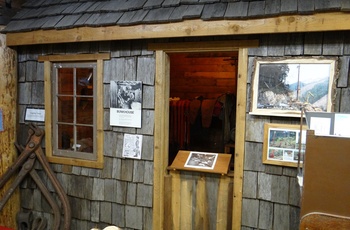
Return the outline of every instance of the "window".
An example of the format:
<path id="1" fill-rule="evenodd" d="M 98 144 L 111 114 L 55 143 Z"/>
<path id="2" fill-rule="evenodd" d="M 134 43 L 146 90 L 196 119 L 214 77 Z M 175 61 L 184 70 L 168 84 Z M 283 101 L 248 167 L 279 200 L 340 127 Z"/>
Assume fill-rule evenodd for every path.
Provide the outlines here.
<path id="1" fill-rule="evenodd" d="M 52 119 L 53 127 L 53 138 L 54 142 L 53 153 L 54 156 L 62 156 L 90 160 L 97 160 L 94 136 L 96 138 L 96 112 L 96 105 L 95 101 L 96 93 L 94 87 L 96 79 L 96 63 L 57 63 L 53 65 L 53 77 L 52 82 L 53 96 Z"/>
<path id="2" fill-rule="evenodd" d="M 40 56 L 38 60 L 44 62 L 45 97 L 45 151 L 48 161 L 54 163 L 87 167 L 98 168 L 103 168 L 103 145 L 104 141 L 103 128 L 103 60 L 110 59 L 110 54 L 90 54 L 58 55 Z"/>

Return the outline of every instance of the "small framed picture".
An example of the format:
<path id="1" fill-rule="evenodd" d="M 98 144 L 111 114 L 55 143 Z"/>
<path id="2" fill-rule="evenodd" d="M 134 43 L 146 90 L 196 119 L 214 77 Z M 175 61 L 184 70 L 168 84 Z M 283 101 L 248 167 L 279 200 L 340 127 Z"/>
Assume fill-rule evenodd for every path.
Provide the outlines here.
<path id="1" fill-rule="evenodd" d="M 300 132 L 300 125 L 296 125 L 276 124 L 266 123 L 264 127 L 264 135 L 263 154 L 263 158 L 262 160 L 264 164 L 270 164 L 283 166 L 298 167 L 298 162 L 302 164 L 304 157 L 306 141 L 306 128 L 304 125 L 302 128 L 302 132 Z"/>
<path id="2" fill-rule="evenodd" d="M 190 152 L 190 153 L 185 164 L 185 167 L 199 168 L 202 169 L 214 169 L 215 165 L 218 155 L 217 153 L 213 153 L 197 152 Z"/>
<path id="3" fill-rule="evenodd" d="M 26 108 L 25 115 L 25 121 L 40 122 L 44 122 L 45 120 L 45 109 L 41 108 Z"/>

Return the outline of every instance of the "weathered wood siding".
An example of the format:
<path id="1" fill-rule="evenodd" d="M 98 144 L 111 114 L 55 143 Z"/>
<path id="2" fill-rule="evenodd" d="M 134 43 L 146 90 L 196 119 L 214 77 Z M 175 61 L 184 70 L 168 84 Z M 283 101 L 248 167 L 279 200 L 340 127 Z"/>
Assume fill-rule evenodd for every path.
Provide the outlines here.
<path id="1" fill-rule="evenodd" d="M 189 230 L 193 229 L 194 230 L 200 229 L 207 230 L 211 229 L 224 230 L 228 230 L 232 228 L 232 211 L 233 189 L 233 177 L 204 173 L 199 173 L 183 171 L 171 171 L 169 175 L 165 177 L 166 193 L 165 218 L 165 229 L 170 230 L 184 229 Z"/>
<path id="2" fill-rule="evenodd" d="M 104 160 L 106 166 L 101 170 L 52 164 L 57 176 L 68 194 L 73 205 L 73 229 L 88 229 L 95 226 L 102 227 L 108 224 L 115 224 L 126 229 L 152 229 L 153 166 L 154 104 L 155 96 L 154 89 L 155 57 L 153 52 L 147 50 L 147 40 L 121 41 L 49 45 L 18 48 L 18 87 L 19 121 L 21 128 L 18 138 L 23 143 L 26 137 L 24 118 L 25 107 L 43 107 L 43 63 L 37 63 L 38 55 L 53 54 L 111 52 L 111 60 L 104 61 Z M 247 109 L 243 192 L 242 229 L 247 230 L 258 229 L 297 229 L 299 224 L 300 195 L 296 177 L 297 170 L 293 168 L 268 165 L 262 164 L 263 128 L 265 122 L 295 124 L 300 123 L 298 118 L 266 117 L 249 115 Z M 245 36 L 244 39 L 260 39 L 260 48 L 249 49 L 247 96 L 249 102 L 250 95 L 251 77 L 255 57 L 310 56 L 327 56 L 340 58 L 339 66 L 340 70 L 335 107 L 335 112 L 350 112 L 350 92 L 348 74 L 350 51 L 350 39 L 349 32 L 306 33 L 253 36 Z M 219 223 L 211 221 L 218 217 L 211 213 L 213 204 L 218 211 L 222 206 L 229 205 L 230 189 L 226 193 L 214 179 L 202 179 L 198 176 L 171 176 L 166 177 L 166 190 L 183 192 L 183 196 L 173 196 L 165 200 L 165 212 L 171 215 L 172 220 L 166 224 L 175 229 L 187 224 L 194 229 L 199 225 L 209 226 L 208 229 L 219 229 Z M 109 126 L 109 88 L 111 80 L 139 80 L 143 82 L 143 98 L 142 129 L 114 127 Z M 29 179 L 21 186 L 21 205 L 24 210 L 34 210 L 34 215 L 42 214 L 50 219 L 50 210 L 45 200 Z M 135 133 L 144 135 L 141 160 L 122 159 L 122 145 L 124 133 Z M 212 201 L 218 199 L 219 194 L 229 195 L 222 202 Z M 208 209 L 203 209 L 199 200 L 203 200 Z M 183 216 L 182 211 L 188 213 L 188 216 Z M 239 39 L 233 36 L 229 39 Z M 192 209 L 185 209 L 186 205 Z"/>
<path id="3" fill-rule="evenodd" d="M 298 229 L 299 224 L 300 202 L 300 195 L 299 186 L 296 178 L 297 172 L 296 168 L 268 165 L 262 164 L 263 130 L 264 122 L 274 123 L 299 124 L 301 118 L 289 118 L 261 116 L 252 116 L 247 113 L 244 173 L 243 196 L 242 225 L 242 229 L 246 230 L 257 229 Z M 336 88 L 335 107 L 335 112 L 350 112 L 350 89 L 348 84 L 349 80 L 349 65 L 350 45 L 349 32 L 323 33 L 290 34 L 266 35 L 260 37 L 260 48 L 249 49 L 249 79 L 247 83 L 248 91 L 247 97 L 250 98 L 252 78 L 255 57 L 287 57 L 317 56 L 339 58 L 339 76 Z M 251 107 L 248 99 L 247 109 Z"/>
<path id="4" fill-rule="evenodd" d="M 44 107 L 43 92 L 44 88 L 43 71 L 44 64 L 37 61 L 39 55 L 107 52 L 111 52 L 111 59 L 104 62 L 104 156 L 104 166 L 103 170 L 75 166 L 51 164 L 58 178 L 69 197 L 72 209 L 72 224 L 71 229 L 90 229 L 94 227 L 103 228 L 108 225 L 116 225 L 126 229 L 152 229 L 153 174 L 153 146 L 154 82 L 155 64 L 154 53 L 147 50 L 145 42 L 139 41 L 132 42 L 110 42 L 48 45 L 31 47 L 20 47 L 18 51 L 19 73 L 18 81 L 19 105 L 19 121 L 22 131 L 18 135 L 23 144 L 26 137 L 24 115 L 26 107 Z M 109 123 L 110 85 L 111 80 L 138 80 L 143 82 L 143 88 L 142 129 L 133 128 L 111 127 Z M 21 186 L 21 205 L 24 210 L 32 210 L 35 216 L 43 216 L 47 218 L 51 227 L 52 219 L 50 207 L 32 180 L 27 180 Z M 143 134 L 142 156 L 141 160 L 126 159 L 122 157 L 123 133 L 138 134 Z M 54 192 L 44 173 L 39 173 L 52 192 Z M 38 125 L 43 126 L 43 122 Z"/>

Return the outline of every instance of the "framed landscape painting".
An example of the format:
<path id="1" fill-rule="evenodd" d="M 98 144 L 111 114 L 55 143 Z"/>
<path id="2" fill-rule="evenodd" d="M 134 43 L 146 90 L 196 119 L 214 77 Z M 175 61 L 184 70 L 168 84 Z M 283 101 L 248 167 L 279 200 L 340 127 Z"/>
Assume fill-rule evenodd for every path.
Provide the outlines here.
<path id="1" fill-rule="evenodd" d="M 294 117 L 300 117 L 301 110 L 307 111 L 326 112 L 331 112 L 333 107 L 334 83 L 336 79 L 335 75 L 336 63 L 336 59 L 310 58 L 296 58 L 292 59 L 256 59 L 252 90 L 252 98 L 250 114 L 255 115 L 281 116 Z"/>

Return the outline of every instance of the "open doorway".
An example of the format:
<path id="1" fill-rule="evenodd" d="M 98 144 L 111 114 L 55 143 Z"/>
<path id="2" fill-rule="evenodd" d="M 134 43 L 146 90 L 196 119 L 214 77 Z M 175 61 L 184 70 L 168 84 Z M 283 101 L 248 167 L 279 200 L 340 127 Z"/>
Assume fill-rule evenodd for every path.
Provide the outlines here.
<path id="1" fill-rule="evenodd" d="M 169 113 L 169 165 L 171 164 L 179 150 L 201 151 L 202 152 L 233 153 L 235 136 L 237 82 L 238 56 L 238 52 L 231 51 L 229 52 L 205 52 L 173 53 L 169 54 L 170 62 L 170 90 Z"/>

